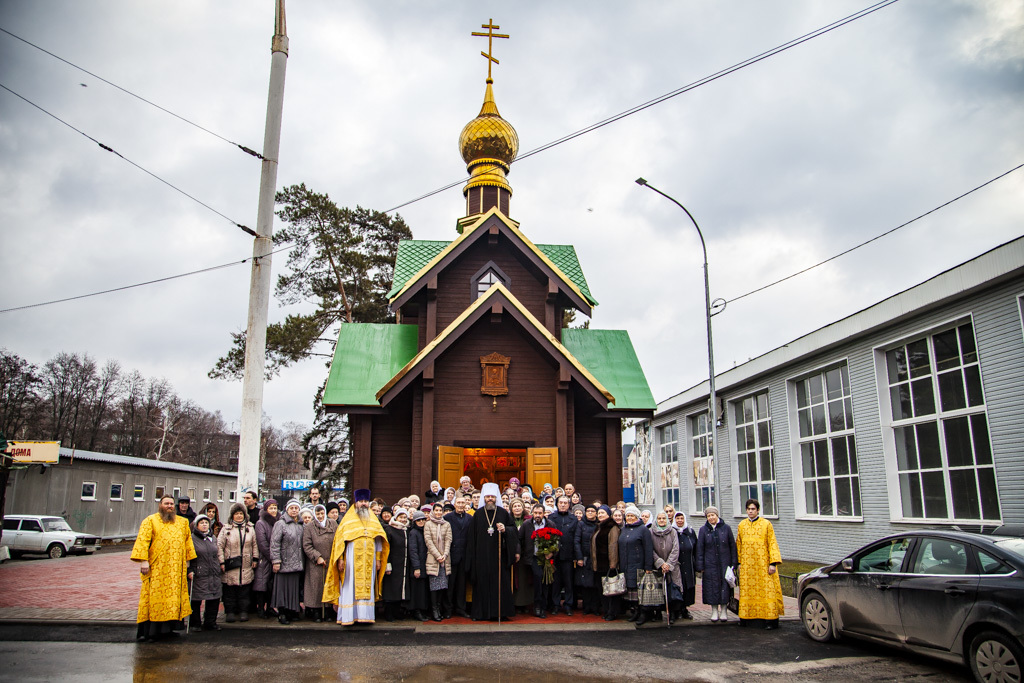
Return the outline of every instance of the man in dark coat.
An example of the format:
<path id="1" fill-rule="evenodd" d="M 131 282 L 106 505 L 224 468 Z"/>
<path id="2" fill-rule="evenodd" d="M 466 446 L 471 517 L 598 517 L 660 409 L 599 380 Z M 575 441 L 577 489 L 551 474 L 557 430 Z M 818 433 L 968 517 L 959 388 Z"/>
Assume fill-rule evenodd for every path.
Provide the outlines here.
<path id="1" fill-rule="evenodd" d="M 560 605 L 560 594 L 564 592 L 564 608 L 566 615 L 571 616 L 575 599 L 573 593 L 573 583 L 575 559 L 575 552 L 574 543 L 578 521 L 575 516 L 570 510 L 570 497 L 563 495 L 558 498 L 557 505 L 557 510 L 548 517 L 548 523 L 562 532 L 562 541 L 555 564 L 555 574 L 552 589 L 552 613 L 557 613 Z"/>
<path id="2" fill-rule="evenodd" d="M 545 517 L 546 508 L 538 503 L 533 506 L 530 519 L 523 523 L 519 530 L 519 538 L 521 557 L 521 561 L 530 567 L 533 575 L 534 595 L 534 615 L 539 618 L 547 618 L 547 606 L 550 601 L 551 585 L 543 582 L 543 558 L 536 558 L 536 544 L 532 537 L 534 532 L 549 525 Z"/>
<path id="3" fill-rule="evenodd" d="M 249 521 L 254 525 L 259 521 L 261 509 L 257 502 L 256 492 L 251 489 L 246 489 L 243 494 L 243 503 L 245 506 Z"/>
<path id="4" fill-rule="evenodd" d="M 187 496 L 182 496 L 178 498 L 178 503 L 176 511 L 177 516 L 186 518 L 190 526 L 198 514 L 190 507 L 190 498 Z"/>
<path id="5" fill-rule="evenodd" d="M 428 620 L 427 614 L 430 609 L 430 604 L 428 580 L 426 572 L 426 564 L 427 550 L 423 533 L 426 516 L 421 510 L 414 510 L 411 515 L 412 523 L 408 537 L 409 570 L 412 576 L 410 580 L 412 607 L 415 619 L 424 622 Z"/>
<path id="6" fill-rule="evenodd" d="M 510 619 L 516 614 L 512 590 L 511 572 L 513 564 L 519 559 L 518 534 L 510 513 L 503 508 L 498 485 L 492 482 L 484 485 L 480 505 L 469 526 L 465 559 L 467 575 L 473 583 L 472 619 L 476 620 L 501 618 Z"/>
<path id="7" fill-rule="evenodd" d="M 450 550 L 450 557 L 452 565 L 451 573 L 448 577 L 448 601 L 452 608 L 455 615 L 466 618 L 470 616 L 466 610 L 466 548 L 469 530 L 473 517 L 465 512 L 470 499 L 457 494 L 455 501 L 455 511 L 444 515 L 444 520 L 450 524 L 452 532 L 452 542 Z"/>

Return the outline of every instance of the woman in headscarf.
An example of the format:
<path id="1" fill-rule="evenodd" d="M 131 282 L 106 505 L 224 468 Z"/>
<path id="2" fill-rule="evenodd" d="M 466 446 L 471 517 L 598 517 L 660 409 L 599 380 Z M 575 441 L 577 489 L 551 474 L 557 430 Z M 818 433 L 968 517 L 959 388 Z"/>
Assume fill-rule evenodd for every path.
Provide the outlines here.
<path id="1" fill-rule="evenodd" d="M 516 498 L 521 496 L 521 489 L 520 480 L 516 477 L 510 477 L 508 485 L 508 490 L 510 494 L 510 498 Z"/>
<path id="2" fill-rule="evenodd" d="M 654 572 L 653 542 L 650 530 L 642 523 L 639 508 L 631 504 L 626 509 L 624 517 L 625 523 L 618 538 L 618 557 L 621 568 L 624 573 L 627 592 L 625 598 L 630 606 L 629 621 L 635 621 L 638 626 L 646 622 L 649 617 L 647 610 L 639 605 L 639 574 Z"/>
<path id="3" fill-rule="evenodd" d="M 584 505 L 577 503 L 570 508 L 571 512 L 573 513 L 576 518 L 578 522 L 584 518 L 586 509 Z"/>
<path id="4" fill-rule="evenodd" d="M 259 560 L 259 551 L 254 527 L 251 523 L 245 506 L 241 503 L 235 503 L 231 506 L 229 525 L 224 527 L 218 539 L 218 553 L 223 573 L 224 593 L 225 621 L 231 623 L 237 619 L 244 622 L 249 620 L 248 614 L 252 584 L 255 576 L 254 572 Z"/>
<path id="5" fill-rule="evenodd" d="M 326 506 L 316 505 L 313 510 L 314 520 L 303 527 L 302 548 L 307 561 L 303 587 L 303 599 L 306 615 L 318 623 L 335 618 L 332 606 L 322 600 L 323 592 L 327 571 L 327 564 L 330 559 L 337 523 L 328 517 Z"/>
<path id="6" fill-rule="evenodd" d="M 411 608 L 416 619 L 422 622 L 429 620 L 427 615 L 430 610 L 430 600 L 428 580 L 426 570 L 426 563 L 427 551 L 424 536 L 424 528 L 427 517 L 421 510 L 415 510 L 411 513 L 412 523 L 408 536 L 408 548 L 409 566 L 411 577 L 410 582 Z"/>
<path id="7" fill-rule="evenodd" d="M 594 570 L 595 578 L 613 577 L 618 574 L 618 541 L 620 533 L 619 527 L 611 517 L 611 509 L 603 504 L 597 511 L 597 527 L 591 537 L 590 548 L 591 564 Z M 611 621 L 615 619 L 619 612 L 621 601 L 621 596 L 605 596 L 602 590 L 601 599 L 601 611 L 605 621 Z"/>
<path id="8" fill-rule="evenodd" d="M 449 615 L 452 610 L 448 600 L 448 577 L 451 573 L 452 567 L 450 552 L 452 541 L 452 530 L 450 524 L 443 517 L 443 506 L 439 503 L 435 503 L 424 529 L 425 544 L 427 549 L 426 568 L 429 583 L 432 612 L 434 621 L 442 621 L 442 614 Z"/>
<path id="9" fill-rule="evenodd" d="M 208 517 L 210 524 L 210 534 L 216 539 L 219 535 L 223 527 L 223 523 L 221 522 L 217 505 L 212 501 L 205 504 L 199 513 Z"/>
<path id="10" fill-rule="evenodd" d="M 455 499 L 456 491 L 455 487 L 449 487 L 444 490 L 443 502 L 453 504 Z"/>
<path id="11" fill-rule="evenodd" d="M 695 604 L 695 570 L 697 543 L 697 537 L 695 531 L 688 525 L 685 514 L 681 511 L 676 511 L 675 516 L 674 528 L 677 533 L 679 544 L 679 565 L 682 590 L 682 607 L 673 618 L 693 619 L 692 615 L 688 612 L 688 607 Z"/>
<path id="12" fill-rule="evenodd" d="M 302 523 L 304 527 L 310 524 L 314 520 L 314 515 L 312 509 L 302 508 L 300 512 L 300 518 Z"/>
<path id="13" fill-rule="evenodd" d="M 655 520 L 651 527 L 655 569 L 660 572 L 665 580 L 669 611 L 668 620 L 669 626 L 674 622 L 674 614 L 679 612 L 682 607 L 682 585 L 679 564 L 679 540 L 678 535 L 674 527 L 670 525 L 667 514 L 663 511 L 657 513 Z M 662 612 L 660 607 L 655 610 L 656 614 Z"/>
<path id="14" fill-rule="evenodd" d="M 390 549 L 383 579 L 381 597 L 384 603 L 384 615 L 386 621 L 393 622 L 396 617 L 401 617 L 400 611 L 403 605 L 407 606 L 411 604 L 411 588 L 409 580 L 410 568 L 408 561 L 409 534 L 408 523 L 408 512 L 403 508 L 398 508 L 384 529 Z"/>
<path id="15" fill-rule="evenodd" d="M 737 565 L 737 550 L 732 530 L 725 522 L 720 520 L 718 508 L 710 506 L 705 509 L 706 522 L 698 533 L 696 561 L 695 570 L 702 573 L 702 598 L 704 604 L 711 606 L 712 612 L 711 621 L 727 621 L 727 606 L 733 592 L 726 579 L 726 573 L 729 568 Z"/>
<path id="16" fill-rule="evenodd" d="M 275 524 L 272 533 L 270 550 L 273 563 L 273 570 L 275 575 L 271 603 L 278 612 L 279 623 L 286 625 L 299 616 L 301 608 L 301 593 L 303 586 L 303 553 L 302 548 L 303 528 L 300 518 L 300 505 L 297 499 L 290 499 L 286 505 L 285 512 Z"/>
<path id="17" fill-rule="evenodd" d="M 578 491 L 574 491 L 570 497 L 570 504 L 573 506 L 582 504 L 582 499 L 581 495 Z"/>
<path id="18" fill-rule="evenodd" d="M 593 506 L 586 506 L 583 517 L 578 523 L 576 529 L 574 555 L 576 567 L 574 574 L 575 582 L 580 591 L 573 594 L 581 596 L 583 613 L 598 615 L 600 607 L 600 582 L 595 574 L 591 554 L 591 540 L 598 527 L 597 508 Z"/>
<path id="19" fill-rule="evenodd" d="M 210 530 L 210 519 L 204 514 L 199 514 L 191 524 L 192 538 L 197 557 L 190 561 L 188 567 L 188 577 L 191 581 L 190 594 L 192 611 L 189 621 L 190 630 L 196 631 L 209 630 L 222 630 L 216 623 L 222 594 L 221 583 L 221 569 L 218 561 L 217 542 Z M 205 614 L 201 620 L 200 609 L 205 600 Z"/>
<path id="20" fill-rule="evenodd" d="M 273 563 L 271 558 L 270 547 L 273 528 L 277 520 L 278 512 L 278 504 L 275 499 L 271 498 L 264 502 L 255 527 L 255 535 L 260 558 L 256 570 L 253 586 L 255 603 L 258 616 L 265 618 L 276 616 L 276 612 L 269 603 L 273 585 L 274 574 L 272 568 Z"/>
<path id="21" fill-rule="evenodd" d="M 444 491 L 439 482 L 435 480 L 430 483 L 430 489 L 425 494 L 423 501 L 432 504 L 436 502 L 444 500 Z"/>

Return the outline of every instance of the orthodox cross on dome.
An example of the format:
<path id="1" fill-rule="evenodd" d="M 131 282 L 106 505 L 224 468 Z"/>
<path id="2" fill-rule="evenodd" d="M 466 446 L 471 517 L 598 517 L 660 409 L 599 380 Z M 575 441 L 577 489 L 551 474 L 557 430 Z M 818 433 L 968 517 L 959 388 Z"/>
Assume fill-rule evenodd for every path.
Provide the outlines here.
<path id="1" fill-rule="evenodd" d="M 510 35 L 494 33 L 494 30 L 499 30 L 501 26 L 493 24 L 493 19 L 489 19 L 489 23 L 481 25 L 481 28 L 487 29 L 487 33 L 481 32 L 472 32 L 471 36 L 488 37 L 488 51 L 479 53 L 488 60 L 488 73 L 487 82 L 491 84 L 492 80 L 491 70 L 492 64 L 500 64 L 500 61 L 492 56 L 493 46 L 493 38 L 499 38 L 508 39 Z"/>

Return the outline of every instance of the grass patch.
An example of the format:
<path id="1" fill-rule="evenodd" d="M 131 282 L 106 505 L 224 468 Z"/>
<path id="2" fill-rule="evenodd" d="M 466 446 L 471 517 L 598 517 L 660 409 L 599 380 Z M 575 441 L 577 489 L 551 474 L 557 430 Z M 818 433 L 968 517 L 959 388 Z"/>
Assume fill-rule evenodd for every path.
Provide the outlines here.
<path id="1" fill-rule="evenodd" d="M 826 566 L 822 563 L 801 561 L 797 560 L 784 560 L 779 568 L 779 574 L 796 577 L 801 574 L 809 572 L 819 567 Z"/>

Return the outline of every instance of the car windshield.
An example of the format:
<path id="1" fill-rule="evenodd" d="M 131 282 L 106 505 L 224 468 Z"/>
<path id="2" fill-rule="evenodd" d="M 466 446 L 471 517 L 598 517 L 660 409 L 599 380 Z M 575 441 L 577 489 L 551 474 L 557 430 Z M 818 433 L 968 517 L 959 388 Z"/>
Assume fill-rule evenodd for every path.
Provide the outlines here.
<path id="1" fill-rule="evenodd" d="M 44 526 L 46 531 L 73 531 L 69 525 L 64 519 L 53 517 L 51 518 L 45 518 L 41 520 Z"/>
<path id="2" fill-rule="evenodd" d="M 1002 549 L 1011 553 L 1024 560 L 1024 538 L 1007 538 L 1001 540 L 995 541 L 995 544 Z"/>

